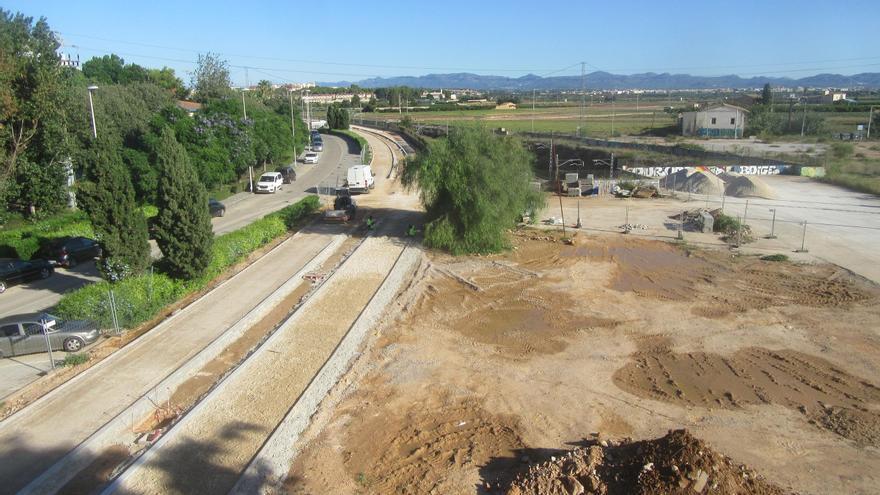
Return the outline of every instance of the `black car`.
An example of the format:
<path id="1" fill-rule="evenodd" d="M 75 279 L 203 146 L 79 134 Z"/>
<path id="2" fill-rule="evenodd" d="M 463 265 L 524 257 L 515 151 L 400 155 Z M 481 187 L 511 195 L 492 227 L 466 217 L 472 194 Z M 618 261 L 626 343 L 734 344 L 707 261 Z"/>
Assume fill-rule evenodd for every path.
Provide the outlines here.
<path id="1" fill-rule="evenodd" d="M 54 272 L 53 266 L 48 261 L 41 259 L 27 261 L 7 258 L 0 258 L 0 293 L 5 292 L 8 286 L 23 281 L 35 278 L 46 279 Z"/>
<path id="2" fill-rule="evenodd" d="M 293 167 L 288 166 L 284 167 L 278 169 L 278 171 L 282 176 L 284 184 L 289 184 L 296 181 L 296 173 Z"/>
<path id="3" fill-rule="evenodd" d="M 67 237 L 57 240 L 48 245 L 41 253 L 50 263 L 68 268 L 76 266 L 79 262 L 93 259 L 102 256 L 102 250 L 97 241 L 86 237 Z"/>
<path id="4" fill-rule="evenodd" d="M 215 199 L 209 199 L 209 204 L 208 204 L 211 217 L 222 217 L 225 215 L 226 209 L 225 205 L 219 201 Z"/>

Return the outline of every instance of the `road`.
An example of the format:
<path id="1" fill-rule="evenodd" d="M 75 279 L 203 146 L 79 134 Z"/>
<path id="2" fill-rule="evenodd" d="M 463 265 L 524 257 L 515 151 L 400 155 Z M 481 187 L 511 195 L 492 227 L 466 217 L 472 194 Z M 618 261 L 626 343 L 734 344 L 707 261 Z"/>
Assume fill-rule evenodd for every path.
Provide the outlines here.
<path id="1" fill-rule="evenodd" d="M 223 201 L 227 208 L 226 216 L 212 219 L 214 234 L 221 234 L 238 229 L 269 213 L 297 201 L 307 195 L 319 183 L 334 183 L 338 177 L 344 177 L 348 166 L 359 163 L 360 156 L 358 151 L 350 148 L 348 142 L 336 136 L 324 135 L 324 150 L 317 164 L 297 164 L 297 182 L 285 185 L 279 193 L 264 195 L 239 193 Z M 71 270 L 59 268 L 51 278 L 10 287 L 4 294 L 0 294 L 0 317 L 27 312 L 50 311 L 65 293 L 101 279 L 93 262 L 80 264 Z M 32 355 L 22 362 L 0 359 L 0 368 L 4 373 L 0 385 L 0 399 L 39 377 L 46 370 L 23 363 L 38 362 L 48 364 L 48 355 Z M 66 353 L 58 352 L 54 358 L 63 359 Z"/>

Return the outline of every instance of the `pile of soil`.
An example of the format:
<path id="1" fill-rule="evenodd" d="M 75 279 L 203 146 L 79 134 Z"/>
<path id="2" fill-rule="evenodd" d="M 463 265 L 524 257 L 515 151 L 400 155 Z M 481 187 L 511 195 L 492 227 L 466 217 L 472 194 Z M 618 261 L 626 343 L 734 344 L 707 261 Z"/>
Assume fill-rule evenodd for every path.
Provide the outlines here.
<path id="1" fill-rule="evenodd" d="M 723 180 L 710 172 L 699 170 L 683 170 L 669 175 L 661 179 L 661 187 L 668 189 L 672 189 L 683 192 L 689 192 L 697 194 L 716 195 L 720 196 L 725 190 L 725 184 Z"/>
<path id="2" fill-rule="evenodd" d="M 675 430 L 658 439 L 633 442 L 625 441 L 619 444 L 605 440 L 580 448 L 541 464 L 534 465 L 511 484 L 506 493 L 510 495 L 651 494 L 758 494 L 765 495 L 786 494 L 791 492 L 765 480 L 753 470 L 717 453 L 685 430 Z"/>
<path id="3" fill-rule="evenodd" d="M 767 199 L 775 199 L 776 195 L 772 188 L 765 183 L 758 177 L 738 175 L 731 175 L 727 183 L 725 190 L 725 195 L 736 197 L 755 197 Z"/>

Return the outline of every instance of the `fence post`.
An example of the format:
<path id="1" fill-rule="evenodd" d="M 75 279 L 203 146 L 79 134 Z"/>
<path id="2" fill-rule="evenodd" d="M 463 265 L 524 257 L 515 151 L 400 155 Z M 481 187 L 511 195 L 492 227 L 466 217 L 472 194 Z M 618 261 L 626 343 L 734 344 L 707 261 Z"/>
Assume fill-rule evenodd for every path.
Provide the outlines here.
<path id="1" fill-rule="evenodd" d="M 795 251 L 796 252 L 801 253 L 805 253 L 809 252 L 805 247 L 805 239 L 807 227 L 807 221 L 805 220 L 804 219 L 803 224 L 802 243 L 801 248 Z"/>
<path id="2" fill-rule="evenodd" d="M 678 240 L 682 240 L 684 239 L 683 234 L 683 223 L 685 216 L 686 211 L 682 211 L 681 214 L 680 218 L 679 227 L 677 238 Z"/>
<path id="3" fill-rule="evenodd" d="M 51 341 L 50 337 L 48 333 L 47 321 L 45 319 L 41 319 L 40 322 L 45 339 L 47 348 L 48 355 L 52 369 L 55 369 L 56 367 L 54 359 L 52 352 Z"/>
<path id="4" fill-rule="evenodd" d="M 770 234 L 765 238 L 768 239 L 776 239 L 777 237 L 775 234 L 775 225 L 776 209 L 771 207 L 770 211 L 772 214 L 771 225 L 771 229 Z"/>

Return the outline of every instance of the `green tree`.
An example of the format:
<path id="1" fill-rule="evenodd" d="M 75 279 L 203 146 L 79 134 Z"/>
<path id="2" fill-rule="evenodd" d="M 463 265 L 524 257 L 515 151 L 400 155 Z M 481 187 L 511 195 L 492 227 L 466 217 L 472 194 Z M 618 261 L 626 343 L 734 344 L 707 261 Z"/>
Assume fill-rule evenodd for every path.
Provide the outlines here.
<path id="1" fill-rule="evenodd" d="M 213 98 L 221 98 L 229 94 L 231 84 L 228 63 L 217 55 L 209 52 L 204 55 L 198 54 L 197 66 L 195 70 L 192 74 L 192 79 L 191 84 L 194 91 L 196 100 L 200 102 L 206 102 Z"/>
<path id="2" fill-rule="evenodd" d="M 274 91 L 272 85 L 270 81 L 264 79 L 259 81 L 257 85 L 256 91 L 256 95 L 259 100 L 264 103 L 272 97 Z"/>
<path id="3" fill-rule="evenodd" d="M 83 63 L 82 68 L 83 75 L 89 80 L 99 84 L 114 84 L 119 82 L 122 77 L 125 62 L 122 58 L 114 54 L 98 57 L 94 57 Z"/>
<path id="4" fill-rule="evenodd" d="M 149 81 L 167 91 L 173 96 L 178 99 L 182 99 L 186 97 L 187 91 L 181 79 L 177 77 L 173 69 L 164 66 L 162 69 L 147 69 Z"/>
<path id="5" fill-rule="evenodd" d="M 98 141 L 92 144 L 87 152 L 89 166 L 85 178 L 80 184 L 80 196 L 82 205 L 88 214 L 97 237 L 103 251 L 103 256 L 97 265 L 103 276 L 110 281 L 116 281 L 142 272 L 149 264 L 149 247 L 145 217 L 135 202 L 134 191 L 129 175 L 125 168 L 119 155 L 120 143 L 111 136 L 99 137 Z"/>
<path id="6" fill-rule="evenodd" d="M 328 106 L 327 113 L 327 121 L 329 129 L 345 130 L 349 128 L 350 121 L 350 116 L 348 110 L 339 103 L 332 103 Z"/>
<path id="7" fill-rule="evenodd" d="M 430 247 L 448 250 L 455 254 L 495 252 L 505 248 L 508 244 L 505 233 L 524 212 L 537 210 L 543 203 L 543 196 L 530 186 L 532 158 L 517 138 L 497 136 L 484 128 L 465 128 L 457 130 L 448 137 L 430 142 L 426 151 L 417 155 L 404 169 L 403 181 L 407 186 L 418 185 L 421 191 L 421 200 L 426 209 L 425 243 Z"/>
<path id="8" fill-rule="evenodd" d="M 171 129 L 166 127 L 162 131 L 155 153 L 155 159 L 160 176 L 157 194 L 157 205 L 159 212 L 155 222 L 156 229 L 155 238 L 164 256 L 163 261 L 171 275 L 178 278 L 193 279 L 202 274 L 209 264 L 213 239 L 212 227 L 208 206 L 208 198 L 204 187 L 200 182 L 185 150 L 177 141 Z"/>
<path id="9" fill-rule="evenodd" d="M 765 83 L 762 92 L 761 103 L 766 106 L 772 105 L 772 91 L 770 83 Z"/>

